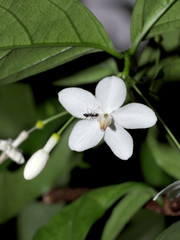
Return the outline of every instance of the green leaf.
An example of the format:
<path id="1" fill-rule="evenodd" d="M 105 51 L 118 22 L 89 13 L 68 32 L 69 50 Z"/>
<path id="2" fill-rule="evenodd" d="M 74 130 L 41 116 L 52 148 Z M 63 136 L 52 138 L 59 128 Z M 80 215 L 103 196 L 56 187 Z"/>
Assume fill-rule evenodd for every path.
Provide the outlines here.
<path id="1" fill-rule="evenodd" d="M 115 50 L 110 39 L 101 24 L 87 8 L 80 1 L 74 0 L 39 0 L 38 2 L 35 0 L 20 0 L 18 1 L 10 0 L 8 1 L 1 1 L 0 16 L 0 52 L 0 71 L 4 73 L 0 76 L 0 80 L 4 84 L 19 80 L 23 78 L 46 70 L 64 63 L 78 57 L 88 53 L 103 50 L 122 59 L 122 55 Z"/>
<path id="2" fill-rule="evenodd" d="M 162 40 L 161 38 L 161 45 L 166 52 L 170 52 L 175 51 L 179 48 L 180 42 L 180 29 L 176 29 L 176 30 L 165 33 L 164 32 L 161 36 Z"/>
<path id="3" fill-rule="evenodd" d="M 18 217 L 17 225 L 18 235 L 18 240 L 32 240 L 34 235 L 37 230 L 45 224 L 54 216 L 64 207 L 64 203 L 61 203 L 50 205 L 45 204 L 41 202 L 33 202 L 29 204 L 22 210 L 22 211 Z"/>
<path id="4" fill-rule="evenodd" d="M 128 225 L 119 237 L 117 240 L 128 240 L 132 239 L 141 240 L 154 240 L 157 235 L 161 232 L 162 232 L 165 226 L 165 217 L 161 214 L 156 213 L 152 211 L 146 209 L 142 209 L 134 216 Z M 142 222 L 143 224 L 143 229 L 142 226 Z"/>
<path id="5" fill-rule="evenodd" d="M 69 47 L 48 47 L 34 48 L 33 46 L 26 49 L 16 49 L 9 52 L 4 58 L 0 59 L 0 69 L 1 73 L 0 80 L 0 85 L 12 83 L 17 81 L 44 71 L 63 64 L 86 54 L 99 51 L 92 48 L 79 47 L 75 46 Z"/>
<path id="6" fill-rule="evenodd" d="M 177 179 L 179 179 L 180 177 L 180 153 L 178 149 L 173 146 L 167 143 L 161 143 L 161 142 L 157 140 L 157 129 L 154 127 L 149 130 L 149 133 L 147 137 L 147 145 L 149 149 L 149 153 L 152 154 L 153 157 L 156 163 L 159 167 L 163 169 L 164 172 Z"/>
<path id="7" fill-rule="evenodd" d="M 106 60 L 105 61 L 93 66 L 76 73 L 70 76 L 57 80 L 57 81 L 53 83 L 58 86 L 75 86 L 83 84 L 93 83 L 98 81 L 105 77 L 111 75 L 115 75 L 119 73 L 118 68 L 116 63 L 114 59 L 111 58 Z"/>
<path id="8" fill-rule="evenodd" d="M 116 238 L 121 231 L 125 225 L 140 208 L 152 197 L 152 193 L 146 189 L 141 189 L 137 190 L 130 193 L 121 200 L 113 210 L 113 211 L 105 226 L 102 236 L 101 240 L 112 240 L 116 239 Z"/>
<path id="9" fill-rule="evenodd" d="M 180 232 L 180 221 L 177 222 L 173 224 L 165 230 L 157 237 L 156 236 L 155 240 L 179 240 Z"/>
<path id="10" fill-rule="evenodd" d="M 16 135 L 25 128 L 31 128 L 33 123 L 34 124 L 37 120 L 37 108 L 35 104 L 34 99 L 32 92 L 31 87 L 25 84 L 13 84 L 8 86 L 4 86 L 0 88 L 0 112 L 1 110 L 0 119 L 0 134 L 1 138 L 6 138 L 18 136 Z"/>
<path id="11" fill-rule="evenodd" d="M 152 186 L 157 187 L 164 187 L 166 186 L 172 182 L 172 180 L 157 164 L 154 158 L 154 156 L 148 146 L 147 142 L 144 142 L 141 147 L 140 157 L 141 163 L 142 173 L 146 182 Z"/>
<path id="12" fill-rule="evenodd" d="M 128 192 L 135 190 L 137 188 L 141 187 L 145 188 L 146 187 L 142 184 L 130 182 L 129 182 L 118 185 L 109 186 L 94 190 L 84 195 L 74 202 L 65 208 L 55 217 L 46 225 L 38 231 L 33 240 L 52 240 L 56 239 L 77 240 L 84 240 L 92 224 L 104 214 L 106 210 L 122 196 Z"/>
<path id="13" fill-rule="evenodd" d="M 50 189 L 54 186 L 57 181 L 60 182 L 61 178 L 62 180 L 82 158 L 82 154 L 73 152 L 68 148 L 68 139 L 72 126 L 63 133 L 63 134 L 61 139 L 59 143 L 51 154 L 46 166 L 41 173 L 41 174 L 34 179 L 30 181 L 25 180 L 23 177 L 23 171 L 24 167 L 20 167 L 17 171 L 11 172 L 8 170 L 0 172 L 0 222 L 5 222 L 10 218 L 17 215 L 22 208 L 29 202 L 33 199 L 41 195 L 46 191 Z M 42 143 L 45 139 L 45 142 L 49 136 L 44 139 L 42 137 Z"/>
<path id="14" fill-rule="evenodd" d="M 170 9 L 156 22 L 147 35 L 147 38 L 150 38 L 166 32 L 171 31 L 178 29 L 180 29 L 180 18 L 179 14 L 180 8 L 180 0 L 176 1 Z"/>
<path id="15" fill-rule="evenodd" d="M 132 45 L 130 49 L 130 54 L 134 54 L 139 44 L 143 39 L 148 32 L 153 26 L 173 4 L 173 3 L 177 1 L 178 0 L 153 0 L 149 1 L 145 0 L 137 0 L 134 8 L 131 23 L 131 33 Z"/>

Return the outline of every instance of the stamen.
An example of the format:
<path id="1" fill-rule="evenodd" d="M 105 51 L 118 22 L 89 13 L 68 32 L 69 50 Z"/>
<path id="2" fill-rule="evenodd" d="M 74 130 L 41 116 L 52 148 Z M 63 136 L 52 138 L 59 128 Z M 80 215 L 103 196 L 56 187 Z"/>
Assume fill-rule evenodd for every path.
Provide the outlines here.
<path id="1" fill-rule="evenodd" d="M 111 124 L 112 120 L 112 118 L 110 114 L 105 113 L 105 114 L 100 115 L 99 121 L 100 123 L 100 129 L 103 131 L 105 131 L 107 127 Z"/>

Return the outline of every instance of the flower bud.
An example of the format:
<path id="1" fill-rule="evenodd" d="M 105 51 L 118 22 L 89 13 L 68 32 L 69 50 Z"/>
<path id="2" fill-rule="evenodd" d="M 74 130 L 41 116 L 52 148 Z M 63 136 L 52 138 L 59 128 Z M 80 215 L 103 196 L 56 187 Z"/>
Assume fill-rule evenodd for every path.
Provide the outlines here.
<path id="1" fill-rule="evenodd" d="M 18 136 L 12 143 L 12 145 L 15 149 L 17 147 L 28 138 L 29 134 L 27 131 L 23 130 Z"/>
<path id="2" fill-rule="evenodd" d="M 28 161 L 25 167 L 24 172 L 24 177 L 26 180 L 30 180 L 34 178 L 42 171 L 46 164 L 48 159 L 49 159 L 49 153 L 44 150 L 45 149 L 40 149 L 32 155 L 30 159 Z"/>
<path id="3" fill-rule="evenodd" d="M 24 177 L 26 180 L 30 180 L 36 177 L 44 168 L 49 158 L 49 154 L 55 146 L 59 140 L 59 138 L 60 138 L 58 134 L 54 133 L 49 139 L 43 148 L 34 153 L 28 161 L 25 167 L 24 172 Z"/>

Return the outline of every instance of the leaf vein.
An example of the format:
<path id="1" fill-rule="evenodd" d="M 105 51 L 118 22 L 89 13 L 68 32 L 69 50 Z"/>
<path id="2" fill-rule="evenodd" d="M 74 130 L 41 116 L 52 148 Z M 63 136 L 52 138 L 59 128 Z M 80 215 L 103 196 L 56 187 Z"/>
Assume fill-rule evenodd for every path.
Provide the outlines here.
<path id="1" fill-rule="evenodd" d="M 49 2 L 57 8 L 59 9 L 59 11 L 63 12 L 65 16 L 66 16 L 69 21 L 77 36 L 80 42 L 83 42 L 83 40 L 80 35 L 78 31 L 77 30 L 77 29 L 74 24 L 70 17 L 65 10 L 64 10 L 59 6 L 50 0 L 48 0 Z"/>
<path id="2" fill-rule="evenodd" d="M 3 6 L 0 6 L 2 9 L 3 9 L 15 19 L 22 28 L 28 37 L 29 40 L 32 45 L 33 43 L 31 36 L 31 35 L 26 27 L 14 13 L 8 9 Z"/>

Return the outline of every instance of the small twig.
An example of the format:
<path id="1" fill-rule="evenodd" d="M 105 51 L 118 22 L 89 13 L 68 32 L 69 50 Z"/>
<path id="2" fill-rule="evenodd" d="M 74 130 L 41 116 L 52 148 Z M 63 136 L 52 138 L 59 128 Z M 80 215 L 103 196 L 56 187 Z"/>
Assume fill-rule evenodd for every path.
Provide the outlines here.
<path id="1" fill-rule="evenodd" d="M 145 208 L 152 210 L 158 213 L 161 213 L 168 216 L 180 216 L 180 198 L 179 198 L 172 200 L 169 199 L 168 196 L 165 196 L 165 200 L 164 205 L 163 207 L 159 206 L 156 202 L 152 200 L 146 204 Z"/>
<path id="2" fill-rule="evenodd" d="M 47 203 L 48 204 L 52 204 L 63 201 L 66 202 L 70 202 L 76 200 L 78 198 L 93 189 L 87 188 L 65 188 L 61 187 L 63 188 L 57 188 L 53 189 L 49 192 L 45 194 L 42 198 L 43 202 Z"/>

